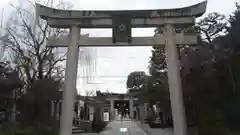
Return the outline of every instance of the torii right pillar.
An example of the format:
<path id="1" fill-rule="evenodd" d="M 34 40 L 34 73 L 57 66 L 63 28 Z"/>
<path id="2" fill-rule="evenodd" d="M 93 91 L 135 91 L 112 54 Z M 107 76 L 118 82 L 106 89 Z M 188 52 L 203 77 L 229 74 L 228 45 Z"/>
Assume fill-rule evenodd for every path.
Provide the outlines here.
<path id="1" fill-rule="evenodd" d="M 165 24 L 164 28 L 163 35 L 165 39 L 165 44 L 166 60 L 168 72 L 168 79 L 170 95 L 171 104 L 173 120 L 174 128 L 174 134 L 177 135 L 187 135 L 187 131 L 186 120 L 184 103 L 183 98 L 183 94 L 181 81 L 180 70 L 180 63 L 178 59 L 178 54 L 176 42 L 175 37 L 176 39 L 176 33 L 175 28 L 173 24 Z M 184 36 L 181 37 L 184 38 Z"/>

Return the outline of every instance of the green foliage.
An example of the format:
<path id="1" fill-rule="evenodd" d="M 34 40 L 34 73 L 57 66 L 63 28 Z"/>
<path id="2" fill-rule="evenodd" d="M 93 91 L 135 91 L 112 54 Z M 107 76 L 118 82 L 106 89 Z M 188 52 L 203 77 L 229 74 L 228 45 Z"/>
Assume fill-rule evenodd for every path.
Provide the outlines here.
<path id="1" fill-rule="evenodd" d="M 0 89 L 1 89 L 0 93 L 2 92 L 1 96 L 2 95 L 5 93 L 6 94 L 10 94 L 8 93 L 12 94 L 12 91 L 15 89 L 22 88 L 23 86 L 23 82 L 19 79 L 18 74 L 17 72 L 12 69 L 9 65 L 9 63 L 2 63 L 4 62 L 0 63 Z"/>
<path id="2" fill-rule="evenodd" d="M 45 79 L 41 80 L 36 80 L 32 87 L 27 93 L 22 96 L 20 101 L 19 103 L 19 107 L 21 112 L 20 116 L 20 120 L 25 123 L 28 124 L 34 123 L 51 124 L 52 121 L 54 121 L 53 117 L 50 116 L 50 109 L 51 101 L 56 101 L 60 100 L 61 92 L 59 91 L 60 83 L 59 81 L 55 81 L 54 79 Z"/>
<path id="3" fill-rule="evenodd" d="M 106 127 L 107 123 L 102 120 L 100 114 L 101 116 L 100 108 L 98 107 L 96 107 L 96 111 L 95 111 L 93 120 L 92 124 L 93 132 L 99 133 Z"/>
<path id="4" fill-rule="evenodd" d="M 57 135 L 57 132 L 53 130 L 55 129 L 49 128 L 41 128 L 37 129 L 33 127 L 27 127 L 26 129 L 22 130 L 16 132 L 15 135 L 17 134 L 18 135 L 34 135 L 32 134 L 37 135 L 44 135 L 42 134 L 47 135 Z"/>
<path id="5" fill-rule="evenodd" d="M 226 17 L 223 15 L 215 12 L 213 13 L 208 14 L 208 16 L 202 19 L 196 24 L 196 28 L 202 35 L 204 40 L 211 44 L 213 40 L 226 32 L 226 28 L 227 24 Z"/>
<path id="6" fill-rule="evenodd" d="M 3 135 L 57 135 L 57 131 L 58 132 L 55 128 L 51 127 L 43 127 L 39 128 L 41 127 L 38 128 L 30 126 L 29 127 L 13 128 L 12 127 L 10 128 L 5 126 L 1 128 L 0 129 L 0 134 Z"/>
<path id="7" fill-rule="evenodd" d="M 140 88 L 141 86 L 146 84 L 147 76 L 145 73 L 146 72 L 140 71 L 136 71 L 131 73 L 130 73 L 127 78 L 127 88 L 131 89 L 136 88 Z"/>
<path id="8" fill-rule="evenodd" d="M 189 114 L 193 114 L 196 121 L 199 132 L 199 135 L 221 134 L 225 135 L 228 128 L 240 123 L 239 99 L 239 83 L 240 85 L 239 76 L 240 68 L 239 64 L 240 60 L 238 55 L 239 49 L 239 40 L 238 36 L 240 31 L 238 21 L 240 20 L 238 11 L 237 10 L 230 19 L 231 26 L 226 30 L 228 30 L 227 34 L 220 36 L 221 30 L 225 24 L 221 21 L 225 18 L 217 13 L 211 14 L 199 22 L 197 25 L 202 32 L 206 32 L 204 36 L 209 43 L 196 48 L 191 47 L 191 51 L 187 51 L 183 53 L 184 57 L 181 57 L 182 67 L 182 73 L 184 96 L 188 118 Z"/>
<path id="9" fill-rule="evenodd" d="M 239 55 L 240 41 L 239 37 L 240 33 L 240 7 L 237 3 L 237 9 L 231 17 L 229 23 L 230 21 L 231 26 L 227 28 L 227 19 L 225 16 L 218 13 L 212 13 L 198 22 L 196 25 L 197 30 L 202 34 L 202 40 L 197 47 L 188 46 L 180 50 L 181 70 L 184 100 L 185 103 L 188 122 L 195 123 L 198 129 L 200 135 L 207 135 L 214 134 L 225 135 L 229 127 L 233 127 L 240 124 L 240 111 L 239 106 L 240 98 L 240 74 L 240 62 Z M 148 78 L 147 89 L 139 95 L 140 99 L 144 99 L 144 101 L 148 101 L 150 105 L 156 101 L 160 101 L 160 108 L 170 114 L 170 104 L 168 88 L 167 78 L 166 72 L 159 72 L 159 69 L 164 69 L 164 60 L 159 64 L 155 64 L 153 57 L 150 62 L 149 70 L 151 75 Z M 161 85 L 156 85 L 152 87 L 156 82 L 156 80 L 160 80 Z M 154 47 L 152 52 L 155 54 L 158 48 Z M 161 28 L 155 31 L 161 33 Z"/>
<path id="10" fill-rule="evenodd" d="M 230 26 L 228 30 L 229 34 L 227 36 L 229 44 L 233 49 L 234 52 L 239 52 L 240 50 L 240 38 L 239 40 L 240 28 L 239 24 L 240 22 L 240 11 L 239 4 L 236 4 L 237 9 L 235 11 L 233 15 L 231 16 L 230 17 L 229 21 L 231 26 Z"/>
<path id="11" fill-rule="evenodd" d="M 10 67 L 10 63 L 6 62 L 6 63 L 1 62 L 3 63 L 0 63 L 0 112 L 5 115 L 4 122 L 6 122 L 10 120 L 11 112 L 13 105 L 15 105 L 18 94 L 20 96 L 21 88 L 23 88 L 23 81 L 19 79 L 18 73 L 12 68 Z M 0 119 L 1 124 L 3 121 L 1 120 Z"/>

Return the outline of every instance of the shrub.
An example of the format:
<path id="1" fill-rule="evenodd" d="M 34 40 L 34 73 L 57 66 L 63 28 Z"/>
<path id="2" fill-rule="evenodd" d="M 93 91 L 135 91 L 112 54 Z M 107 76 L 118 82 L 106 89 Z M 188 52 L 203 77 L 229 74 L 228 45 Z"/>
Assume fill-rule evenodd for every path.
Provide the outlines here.
<path id="1" fill-rule="evenodd" d="M 92 128 L 93 132 L 99 133 L 106 127 L 107 123 L 102 120 L 101 119 L 100 115 L 99 117 L 100 113 L 95 113 L 94 116 L 92 124 Z"/>
<path id="2" fill-rule="evenodd" d="M 43 128 L 30 127 L 20 128 L 22 129 L 18 128 L 19 129 L 15 128 L 5 128 L 5 127 L 4 125 L 1 129 L 0 127 L 0 135 L 57 135 L 57 131 L 53 128 L 45 128 L 47 127 Z"/>
<path id="3" fill-rule="evenodd" d="M 93 132 L 99 133 L 106 127 L 107 123 L 101 120 L 95 120 L 97 121 L 93 121 L 93 128 L 92 126 Z"/>
<path id="4" fill-rule="evenodd" d="M 15 132 L 15 134 L 13 135 L 56 135 L 56 133 L 53 129 L 49 128 L 50 129 L 44 128 L 39 128 L 39 129 L 32 127 L 28 127 L 28 128 Z"/>
<path id="5" fill-rule="evenodd" d="M 28 127 L 22 130 L 20 130 L 14 133 L 16 134 L 13 135 L 57 135 L 57 133 L 54 129 L 50 128 L 40 128 Z"/>

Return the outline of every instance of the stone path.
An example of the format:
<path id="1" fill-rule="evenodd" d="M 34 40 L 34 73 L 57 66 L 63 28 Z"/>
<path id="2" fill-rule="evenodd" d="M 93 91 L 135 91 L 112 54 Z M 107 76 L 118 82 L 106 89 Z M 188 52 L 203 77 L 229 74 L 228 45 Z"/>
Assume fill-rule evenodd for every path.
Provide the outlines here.
<path id="1" fill-rule="evenodd" d="M 99 135 L 96 133 L 81 133 L 79 134 L 71 134 L 74 135 Z"/>
<path id="2" fill-rule="evenodd" d="M 104 131 L 101 132 L 100 135 L 147 135 L 135 122 L 129 121 L 113 121 L 109 123 Z"/>
<path id="3" fill-rule="evenodd" d="M 111 122 L 107 125 L 107 126 L 104 131 L 103 131 L 99 134 L 94 133 L 90 133 L 76 134 L 77 135 L 173 135 L 173 133 L 172 129 L 161 129 L 157 128 L 155 129 L 151 128 L 146 124 L 142 124 L 138 121 L 125 120 L 123 121 L 116 120 Z"/>
<path id="4" fill-rule="evenodd" d="M 170 128 L 160 129 L 162 128 L 151 128 L 147 125 L 149 124 L 145 124 L 138 122 L 140 121 L 134 121 L 137 125 L 143 129 L 147 135 L 174 135 L 173 130 Z"/>

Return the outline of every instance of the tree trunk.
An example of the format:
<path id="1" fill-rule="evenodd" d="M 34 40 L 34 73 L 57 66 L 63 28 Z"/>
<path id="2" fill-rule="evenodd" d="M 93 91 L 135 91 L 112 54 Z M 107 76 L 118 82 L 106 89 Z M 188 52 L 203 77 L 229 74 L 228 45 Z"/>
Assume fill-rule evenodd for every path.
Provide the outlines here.
<path id="1" fill-rule="evenodd" d="M 234 93 L 236 90 L 236 86 L 234 77 L 232 71 L 231 66 L 229 62 L 227 62 L 227 66 L 230 77 L 232 84 L 232 88 Z"/>
<path id="2" fill-rule="evenodd" d="M 17 111 L 16 108 L 16 90 L 14 89 L 13 91 L 13 95 L 12 100 L 13 98 L 12 111 L 11 118 L 11 122 L 15 123 L 16 121 L 16 115 Z"/>

